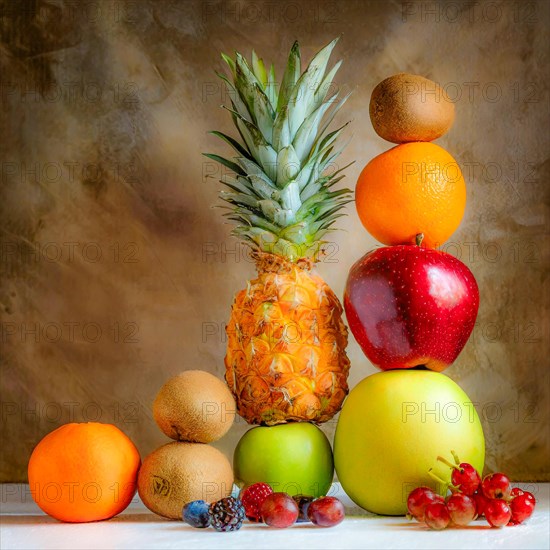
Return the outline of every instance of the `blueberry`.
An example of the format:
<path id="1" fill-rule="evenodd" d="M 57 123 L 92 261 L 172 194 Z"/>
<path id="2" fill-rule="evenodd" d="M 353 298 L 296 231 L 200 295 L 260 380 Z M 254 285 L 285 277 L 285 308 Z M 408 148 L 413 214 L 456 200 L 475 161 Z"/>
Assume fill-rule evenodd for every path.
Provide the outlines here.
<path id="1" fill-rule="evenodd" d="M 196 528 L 205 528 L 209 526 L 211 519 L 209 511 L 210 505 L 203 500 L 197 500 L 188 503 L 183 508 L 182 513 L 183 521 Z"/>

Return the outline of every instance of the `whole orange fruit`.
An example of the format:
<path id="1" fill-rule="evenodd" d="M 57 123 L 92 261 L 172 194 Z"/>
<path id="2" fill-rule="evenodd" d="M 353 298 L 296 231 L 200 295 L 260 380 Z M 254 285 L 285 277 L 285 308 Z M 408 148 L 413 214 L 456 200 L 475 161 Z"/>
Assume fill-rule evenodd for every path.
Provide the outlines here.
<path id="1" fill-rule="evenodd" d="M 455 159 L 444 148 L 429 142 L 414 142 L 399 145 L 377 156 L 368 163 L 362 171 L 358 179 L 355 197 L 358 214 L 365 228 L 378 240 L 387 245 L 412 244 L 419 233 L 424 235 L 423 245 L 433 248 L 445 242 L 457 228 L 462 220 L 466 203 L 466 187 L 461 171 Z"/>
<path id="2" fill-rule="evenodd" d="M 28 466 L 28 475 L 31 493 L 35 501 L 42 510 L 56 519 L 67 522 L 87 522 L 111 518 L 124 510 L 132 500 L 136 490 L 137 476 L 140 464 L 140 455 L 132 441 L 114 425 L 90 422 L 65 424 L 44 437 L 35 448 L 30 458 Z"/>

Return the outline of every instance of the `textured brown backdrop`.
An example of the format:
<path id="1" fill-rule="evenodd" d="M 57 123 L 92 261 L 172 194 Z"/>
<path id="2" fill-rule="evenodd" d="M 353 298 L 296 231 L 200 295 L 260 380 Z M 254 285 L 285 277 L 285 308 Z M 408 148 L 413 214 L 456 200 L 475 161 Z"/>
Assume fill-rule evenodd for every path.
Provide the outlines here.
<path id="1" fill-rule="evenodd" d="M 354 91 L 339 120 L 351 119 L 353 138 L 340 163 L 357 162 L 346 171 L 350 187 L 368 159 L 390 147 L 372 131 L 368 114 L 369 93 L 380 80 L 398 71 L 414 72 L 439 81 L 456 102 L 458 119 L 449 134 L 438 141 L 462 164 L 469 189 L 466 217 L 445 250 L 461 257 L 476 275 L 482 295 L 477 328 L 459 359 L 447 372 L 477 402 L 487 438 L 487 466 L 511 473 L 517 479 L 548 479 L 549 450 L 548 247 L 549 195 L 548 82 L 549 2 L 473 2 L 261 1 L 45 1 L 3 2 L 0 17 L 2 69 L 2 190 L 1 201 L 2 267 L 1 307 L 2 321 L 2 433 L 0 481 L 24 481 L 29 453 L 42 436 L 63 422 L 90 420 L 114 422 L 132 437 L 144 455 L 165 441 L 151 418 L 150 405 L 158 388 L 170 375 L 196 367 L 223 376 L 223 329 L 234 293 L 253 275 L 253 267 L 216 210 L 219 170 L 200 153 L 223 150 L 220 141 L 206 133 L 211 129 L 231 130 L 229 116 L 218 107 L 225 99 L 212 69 L 221 69 L 219 51 L 257 51 L 280 68 L 294 39 L 300 39 L 305 59 L 334 37 L 343 34 L 334 58 L 345 60 L 337 81 L 341 89 Z M 341 297 L 349 265 L 376 243 L 362 230 L 352 204 L 328 256 L 318 270 Z M 353 341 L 349 347 L 352 386 L 374 370 Z M 229 455 L 247 427 L 241 420 L 217 446 Z M 331 436 L 336 423 L 323 427 Z"/>

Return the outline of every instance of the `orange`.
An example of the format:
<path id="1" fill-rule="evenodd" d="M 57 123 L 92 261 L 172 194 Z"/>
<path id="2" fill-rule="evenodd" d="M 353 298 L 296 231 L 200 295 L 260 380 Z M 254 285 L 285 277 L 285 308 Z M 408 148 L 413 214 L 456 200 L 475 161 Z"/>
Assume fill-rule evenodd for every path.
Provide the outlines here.
<path id="1" fill-rule="evenodd" d="M 429 142 L 413 142 L 399 145 L 377 156 L 368 163 L 359 176 L 356 188 L 356 207 L 361 221 L 367 230 L 378 240 L 387 245 L 409 244 L 415 242 L 416 235 L 424 234 L 423 245 L 432 248 L 439 246 L 445 242 L 458 227 L 464 214 L 466 202 L 466 187 L 461 171 L 455 159 L 444 148 Z"/>
<path id="2" fill-rule="evenodd" d="M 114 425 L 90 422 L 91 423 L 72 423 L 61 426 L 44 437 L 35 448 L 30 458 L 28 466 L 28 475 L 31 493 L 35 501 L 42 510 L 56 519 L 67 522 L 87 522 L 108 519 L 122 512 L 129 504 L 135 493 L 140 460 L 138 451 L 130 439 Z"/>

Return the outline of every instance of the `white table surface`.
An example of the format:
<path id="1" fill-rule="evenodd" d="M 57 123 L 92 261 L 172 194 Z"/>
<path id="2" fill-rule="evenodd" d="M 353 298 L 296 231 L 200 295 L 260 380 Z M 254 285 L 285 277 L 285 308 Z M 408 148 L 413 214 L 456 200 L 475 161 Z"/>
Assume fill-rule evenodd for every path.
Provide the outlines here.
<path id="1" fill-rule="evenodd" d="M 341 498 L 346 507 L 347 516 L 344 522 L 334 528 L 324 529 L 305 523 L 281 531 L 262 525 L 245 523 L 240 531 L 229 533 L 218 533 L 211 529 L 195 529 L 181 522 L 165 520 L 152 513 L 136 498 L 124 513 L 111 520 L 84 524 L 69 524 L 61 523 L 43 514 L 32 500 L 27 485 L 1 484 L 0 537 L 0 550 L 21 549 L 94 549 L 110 548 L 149 549 L 174 548 L 197 549 L 203 548 L 244 549 L 274 548 L 281 549 L 308 548 L 409 549 L 489 549 L 548 549 L 550 545 L 550 484 L 519 484 L 534 492 L 537 499 L 536 511 L 526 524 L 498 529 L 490 528 L 484 519 L 476 521 L 466 528 L 450 528 L 439 532 L 430 530 L 416 522 L 409 522 L 405 517 L 383 517 L 370 514 L 356 507 L 338 486 L 330 493 Z"/>

